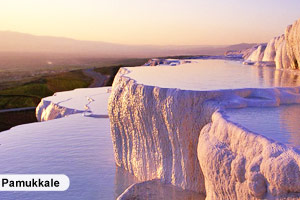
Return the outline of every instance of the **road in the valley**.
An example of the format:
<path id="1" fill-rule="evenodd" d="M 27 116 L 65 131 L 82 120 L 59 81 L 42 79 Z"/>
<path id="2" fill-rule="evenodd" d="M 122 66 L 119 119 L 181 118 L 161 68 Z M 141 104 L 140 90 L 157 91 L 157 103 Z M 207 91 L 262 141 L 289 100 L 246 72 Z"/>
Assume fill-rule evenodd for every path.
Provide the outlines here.
<path id="1" fill-rule="evenodd" d="M 100 87 L 105 86 L 105 83 L 107 79 L 107 76 L 103 75 L 100 73 L 96 72 L 92 69 L 84 69 L 83 72 L 85 75 L 91 77 L 93 80 L 92 84 L 88 87 L 91 88 L 96 87 Z"/>
<path id="2" fill-rule="evenodd" d="M 35 107 L 22 107 L 24 108 L 19 108 L 5 109 L 0 110 L 0 113 L 13 112 L 21 111 L 34 110 L 37 108 Z"/>

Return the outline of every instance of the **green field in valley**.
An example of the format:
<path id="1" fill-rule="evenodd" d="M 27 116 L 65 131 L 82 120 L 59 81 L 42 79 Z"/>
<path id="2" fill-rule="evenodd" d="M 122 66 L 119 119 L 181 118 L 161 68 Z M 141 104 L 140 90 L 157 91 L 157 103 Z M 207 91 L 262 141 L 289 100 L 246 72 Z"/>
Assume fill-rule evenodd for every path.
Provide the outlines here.
<path id="1" fill-rule="evenodd" d="M 42 98 L 53 95 L 56 92 L 72 90 L 78 88 L 85 88 L 90 86 L 93 81 L 93 79 L 85 74 L 82 69 L 75 70 L 37 77 L 31 77 L 29 80 L 25 79 L 18 81 L 12 81 L 1 84 L 2 88 L 0 91 L 0 110 L 14 108 L 35 107 L 38 105 Z M 35 111 L 33 110 L 26 110 L 28 111 L 8 112 L 0 113 L 0 131 L 6 130 L 14 126 L 27 123 L 36 122 Z M 104 86 L 111 86 L 115 76 L 120 68 L 120 67 L 139 66 L 147 62 L 147 59 L 126 59 L 122 60 L 119 60 L 112 64 L 101 67 L 94 68 L 94 71 L 100 73 L 108 78 Z"/>
<path id="2" fill-rule="evenodd" d="M 40 102 L 41 98 L 52 95 L 56 92 L 63 91 L 72 90 L 76 88 L 82 88 L 87 87 L 92 83 L 92 79 L 84 75 L 81 70 L 76 70 L 74 71 L 66 72 L 40 78 L 36 80 L 20 85 L 19 85 L 6 89 L 0 91 L 0 109 L 5 109 L 27 107 L 35 107 Z"/>

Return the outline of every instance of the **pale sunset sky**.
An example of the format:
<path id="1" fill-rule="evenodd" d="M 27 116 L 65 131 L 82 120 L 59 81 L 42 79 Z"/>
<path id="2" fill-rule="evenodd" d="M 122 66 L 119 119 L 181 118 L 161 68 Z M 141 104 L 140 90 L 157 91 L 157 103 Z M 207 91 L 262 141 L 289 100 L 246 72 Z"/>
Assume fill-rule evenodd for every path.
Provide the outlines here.
<path id="1" fill-rule="evenodd" d="M 282 34 L 287 25 L 300 18 L 300 0 L 0 0 L 0 30 L 6 30 L 41 35 L 65 37 L 83 40 L 90 40 L 126 44 L 177 45 L 215 45 L 232 44 L 244 42 L 267 42 L 273 37 Z"/>

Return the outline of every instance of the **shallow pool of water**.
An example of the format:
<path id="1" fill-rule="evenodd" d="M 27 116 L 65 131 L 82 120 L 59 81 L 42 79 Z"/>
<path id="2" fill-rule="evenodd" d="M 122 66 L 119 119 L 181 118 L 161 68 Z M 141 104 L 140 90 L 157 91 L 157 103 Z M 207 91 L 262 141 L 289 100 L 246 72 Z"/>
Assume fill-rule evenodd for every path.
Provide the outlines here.
<path id="1" fill-rule="evenodd" d="M 277 107 L 268 107 L 264 108 L 256 107 L 251 107 L 239 109 L 226 109 L 226 115 L 230 117 L 228 119 L 239 124 L 251 131 L 258 133 L 276 141 L 295 147 L 299 149 L 300 147 L 300 125 L 299 121 L 300 117 L 300 104 L 294 104 L 290 105 L 284 105 Z"/>
<path id="2" fill-rule="evenodd" d="M 103 118 L 83 117 L 82 114 L 75 114 L 63 118 L 19 126 L 7 131 L 0 133 L 0 157 L 1 161 L 0 174 L 64 174 L 68 176 L 70 180 L 70 186 L 67 191 L 59 192 L 0 192 L 0 200 L 6 200 L 18 199 L 27 200 L 103 200 L 110 200 L 114 199 L 130 185 L 136 182 L 133 176 L 126 171 L 116 167 L 114 157 L 108 118 Z"/>
<path id="3" fill-rule="evenodd" d="M 251 88 L 285 87 L 296 86 L 300 86 L 300 77 L 297 75 L 287 71 L 277 70 L 273 67 L 263 67 L 244 65 L 242 63 L 234 61 L 216 60 L 192 60 L 194 63 L 183 64 L 176 66 L 166 66 L 142 67 L 128 68 L 131 72 L 127 75 L 138 82 L 147 85 L 152 85 L 167 88 L 177 88 L 191 90 L 203 90 L 201 91 L 224 89 Z"/>

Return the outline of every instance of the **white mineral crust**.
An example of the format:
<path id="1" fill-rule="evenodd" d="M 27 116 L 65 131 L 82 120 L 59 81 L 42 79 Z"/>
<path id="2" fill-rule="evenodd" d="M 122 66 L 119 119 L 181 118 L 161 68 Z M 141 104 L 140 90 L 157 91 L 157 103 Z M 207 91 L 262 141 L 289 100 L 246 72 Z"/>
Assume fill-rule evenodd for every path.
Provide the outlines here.
<path id="1" fill-rule="evenodd" d="M 266 47 L 263 45 L 259 45 L 258 48 L 252 48 L 252 52 L 249 56 L 245 58 L 246 62 L 245 63 L 255 62 L 259 64 L 264 64 L 275 63 L 277 69 L 299 69 L 300 59 L 300 19 L 293 24 L 287 27 L 285 31 L 285 34 L 274 38 L 268 43 Z"/>
<path id="2" fill-rule="evenodd" d="M 86 115 L 94 114 L 99 115 L 107 116 L 107 110 L 108 98 L 110 94 L 110 87 L 103 87 L 99 88 L 92 88 L 76 89 L 71 91 L 61 92 L 56 93 L 52 96 L 47 97 L 42 99 L 36 109 L 36 116 L 39 121 L 45 121 L 59 118 L 67 116 L 73 114 L 78 113 L 82 113 Z M 93 103 L 95 101 L 98 103 Z M 103 106 L 96 106 L 101 105 Z"/>
<path id="3" fill-rule="evenodd" d="M 198 144 L 198 157 L 204 177 L 206 192 L 206 199 L 276 199 L 300 199 L 300 156 L 297 150 L 289 148 L 284 145 L 275 142 L 260 135 L 252 133 L 240 126 L 230 121 L 220 112 L 215 112 L 212 117 L 212 122 L 205 126 L 201 131 Z"/>
<path id="4" fill-rule="evenodd" d="M 277 106 L 281 104 L 300 103 L 300 87 L 288 88 L 234 89 L 207 91 L 182 90 L 174 88 L 161 88 L 156 86 L 146 85 L 131 78 L 131 72 L 129 68 L 121 68 L 115 79 L 109 101 L 108 113 L 110 118 L 111 128 L 116 164 L 132 173 L 140 180 L 160 179 L 163 183 L 170 183 L 181 188 L 207 194 L 207 199 L 232 199 L 239 198 L 244 199 L 265 198 L 298 196 L 291 192 L 300 192 L 299 155 L 294 150 L 258 135 L 240 129 L 222 117 L 218 110 L 225 108 L 240 108 L 250 106 Z"/>

